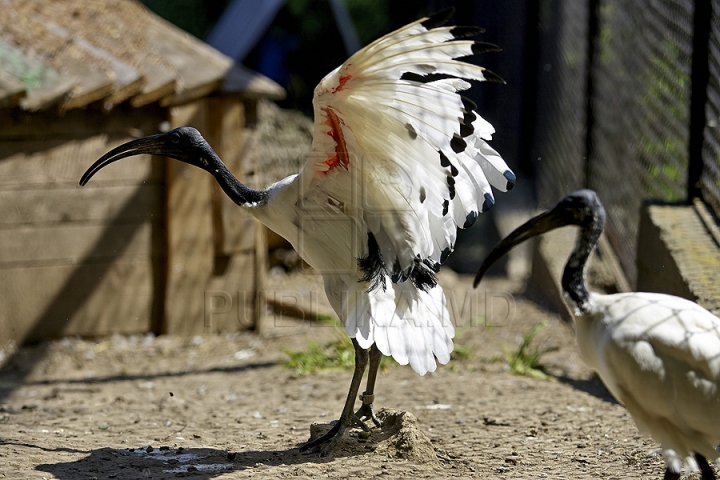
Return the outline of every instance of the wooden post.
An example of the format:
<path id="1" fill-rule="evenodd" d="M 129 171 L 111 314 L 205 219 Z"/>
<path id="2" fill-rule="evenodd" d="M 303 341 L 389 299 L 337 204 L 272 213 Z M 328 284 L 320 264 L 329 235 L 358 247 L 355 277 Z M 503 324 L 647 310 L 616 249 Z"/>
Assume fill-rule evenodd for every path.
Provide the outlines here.
<path id="1" fill-rule="evenodd" d="M 226 197 L 212 177 L 200 169 L 172 160 L 168 166 L 167 185 L 168 245 L 167 288 L 164 333 L 191 334 L 247 329 L 255 326 L 260 309 L 256 307 L 257 291 L 264 289 L 264 277 L 258 274 L 258 267 L 266 268 L 266 248 L 259 247 L 257 222 L 253 217 Z M 244 111 L 242 101 L 215 96 L 172 109 L 172 128 L 188 124 L 198 129 L 238 179 L 243 180 L 242 167 Z"/>
<path id="2" fill-rule="evenodd" d="M 197 167 L 176 161 L 168 161 L 166 185 L 167 197 L 167 270 L 167 274 L 164 333 L 179 334 L 195 334 L 204 332 L 204 312 L 205 290 L 212 276 L 214 253 L 213 249 L 212 200 L 213 177 Z M 203 99 L 181 106 L 171 108 L 171 123 L 173 128 L 184 125 L 193 126 L 202 132 L 207 130 L 207 99 Z"/>

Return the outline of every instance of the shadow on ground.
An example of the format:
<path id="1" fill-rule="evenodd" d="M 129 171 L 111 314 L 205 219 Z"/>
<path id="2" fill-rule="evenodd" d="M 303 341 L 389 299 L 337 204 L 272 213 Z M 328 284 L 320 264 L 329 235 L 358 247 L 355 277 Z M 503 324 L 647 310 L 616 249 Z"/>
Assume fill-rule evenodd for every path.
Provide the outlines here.
<path id="1" fill-rule="evenodd" d="M 324 461 L 315 455 L 299 453 L 297 448 L 281 451 L 251 451 L 234 453 L 210 448 L 177 449 L 164 447 L 154 448 L 148 452 L 148 448 L 128 449 L 117 449 L 107 447 L 90 451 L 88 456 L 78 460 L 53 464 L 49 463 L 38 465 L 36 470 L 50 473 L 60 479 L 95 478 L 149 478 L 158 479 L 165 478 L 188 477 L 198 479 L 210 479 L 231 471 L 242 470 L 263 464 L 268 466 L 297 464 Z"/>
<path id="2" fill-rule="evenodd" d="M 575 379 L 564 376 L 556 376 L 557 380 L 563 383 L 571 386 L 577 390 L 582 391 L 611 404 L 620 405 L 617 401 L 607 389 L 600 379 L 594 375 L 589 379 Z"/>
<path id="3" fill-rule="evenodd" d="M 221 373 L 239 373 L 252 370 L 270 368 L 278 364 L 274 361 L 249 363 L 229 366 L 220 366 L 202 369 L 185 369 L 174 371 L 166 371 L 154 373 L 109 375 L 109 376 L 70 379 L 66 378 L 58 378 L 38 380 L 27 380 L 28 376 L 40 361 L 47 356 L 49 344 L 45 343 L 40 345 L 26 346 L 18 350 L 4 365 L 0 366 L 0 405 L 18 386 L 65 384 L 78 384 L 87 385 L 106 384 L 120 381 L 127 382 L 142 380 L 148 381 L 163 378 L 183 377 L 200 374 Z"/>
<path id="4" fill-rule="evenodd" d="M 416 464 L 438 464 L 436 453 L 429 439 L 418 429 L 416 417 L 410 413 L 382 408 L 377 414 L 383 425 L 379 428 L 373 428 L 369 438 L 362 440 L 353 434 L 346 434 L 335 446 L 328 457 L 319 457 L 315 452 L 301 453 L 297 447 L 281 450 L 231 452 L 210 448 L 172 448 L 167 446 L 118 449 L 107 447 L 87 451 L 64 448 L 50 449 L 26 443 L 5 442 L 4 444 L 43 450 L 50 455 L 54 452 L 64 452 L 88 455 L 80 459 L 52 464 L 48 463 L 35 466 L 36 470 L 50 473 L 60 479 L 93 478 L 154 478 L 187 477 L 209 479 L 225 473 L 250 468 L 325 463 L 341 457 L 351 457 L 374 454 L 386 459 L 390 457 L 408 460 Z M 315 424 L 313 428 L 316 437 L 331 429 L 332 424 Z"/>

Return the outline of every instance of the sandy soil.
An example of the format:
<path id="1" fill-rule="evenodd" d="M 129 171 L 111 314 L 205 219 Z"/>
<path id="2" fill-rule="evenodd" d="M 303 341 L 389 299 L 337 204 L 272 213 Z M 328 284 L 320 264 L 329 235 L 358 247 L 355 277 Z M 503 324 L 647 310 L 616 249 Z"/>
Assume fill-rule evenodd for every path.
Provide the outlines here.
<path id="1" fill-rule="evenodd" d="M 185 339 L 170 337 L 115 337 L 98 341 L 68 339 L 6 353 L 0 376 L 0 478 L 240 478 L 253 477 L 394 478 L 425 477 L 612 479 L 662 478 L 663 462 L 652 440 L 639 435 L 629 415 L 611 397 L 578 357 L 571 327 L 521 296 L 521 285 L 494 279 L 483 285 L 500 300 L 492 318 L 483 320 L 485 292 L 474 313 L 467 310 L 461 315 L 458 342 L 472 354 L 422 378 L 408 368 L 392 364 L 379 379 L 375 403 L 388 421 L 365 440 L 352 431 L 335 454 L 325 458 L 299 453 L 297 446 L 308 439 L 312 423 L 327 424 L 340 413 L 351 375 L 347 370 L 299 376 L 277 363 L 287 358 L 282 349 L 303 350 L 308 339 L 329 340 L 339 333 L 334 327 L 284 318 L 262 336 L 251 333 L 207 336 Z M 547 322 L 534 341 L 539 347 L 558 347 L 542 358 L 555 381 L 537 380 L 508 372 L 502 347 L 516 348 L 527 331 L 538 322 Z M 445 275 L 442 282 L 461 299 L 469 289 L 469 278 Z M 514 316 L 502 304 L 509 292 L 514 298 Z"/>

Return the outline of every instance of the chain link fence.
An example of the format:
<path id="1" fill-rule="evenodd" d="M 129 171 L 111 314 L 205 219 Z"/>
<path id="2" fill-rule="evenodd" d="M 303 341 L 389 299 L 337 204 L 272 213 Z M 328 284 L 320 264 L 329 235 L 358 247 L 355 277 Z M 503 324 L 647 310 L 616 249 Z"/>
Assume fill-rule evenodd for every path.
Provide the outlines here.
<path id="1" fill-rule="evenodd" d="M 565 1 L 541 0 L 537 117 L 535 149 L 538 159 L 538 199 L 545 206 L 578 187 L 590 187 L 598 192 L 608 211 L 607 233 L 630 282 L 634 283 L 637 275 L 636 262 L 637 239 L 642 202 L 647 199 L 674 202 L 687 200 L 691 122 L 691 91 L 693 68 L 694 2 L 690 0 L 609 0 Z M 712 83 L 709 89 L 708 118 L 717 124 L 720 111 L 720 23 L 713 22 L 711 52 Z M 717 160 L 720 149 L 720 132 L 708 123 L 704 154 L 706 161 L 702 179 L 706 192 L 712 190 L 717 194 L 720 171 Z M 547 9 L 553 21 L 546 23 L 542 13 Z M 556 31 L 546 33 L 546 27 L 553 24 Z M 714 14 L 720 16 L 719 1 Z"/>
<path id="2" fill-rule="evenodd" d="M 538 54 L 539 62 L 533 159 L 537 164 L 539 201 L 541 205 L 550 205 L 565 194 L 585 185 L 586 95 L 587 71 L 589 66 L 587 42 L 589 25 L 589 0 L 564 1 L 560 0 L 541 1 L 539 12 L 539 36 Z"/>
<path id="3" fill-rule="evenodd" d="M 712 7 L 714 14 L 711 20 L 711 25 L 709 37 L 709 78 L 707 90 L 706 119 L 702 157 L 703 165 L 701 180 L 701 188 L 705 200 L 714 207 L 715 211 L 720 214 L 720 0 L 713 0 Z"/>

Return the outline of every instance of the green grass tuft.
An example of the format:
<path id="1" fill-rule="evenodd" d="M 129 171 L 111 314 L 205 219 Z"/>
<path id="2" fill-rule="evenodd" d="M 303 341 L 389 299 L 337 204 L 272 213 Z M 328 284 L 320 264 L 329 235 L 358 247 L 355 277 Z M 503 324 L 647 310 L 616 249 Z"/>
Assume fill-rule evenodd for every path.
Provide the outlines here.
<path id="1" fill-rule="evenodd" d="M 540 357 L 545 354 L 557 350 L 557 347 L 552 347 L 541 350 L 537 348 L 531 348 L 530 345 L 539 330 L 547 324 L 543 322 L 537 324 L 531 328 L 529 332 L 525 334 L 523 341 L 516 352 L 511 352 L 509 348 L 503 348 L 507 360 L 511 371 L 516 374 L 526 376 L 537 379 L 550 380 L 554 380 L 554 377 L 545 372 L 544 368 L 540 364 Z"/>
<path id="2" fill-rule="evenodd" d="M 351 339 L 343 332 L 337 334 L 337 338 L 323 345 L 315 341 L 309 341 L 307 351 L 298 351 L 282 350 L 290 358 L 282 364 L 287 368 L 293 369 L 296 376 L 316 373 L 325 371 L 350 370 L 354 368 L 355 351 Z M 385 373 L 390 365 L 396 363 L 391 357 L 383 357 L 380 364 L 380 372 Z"/>
<path id="3" fill-rule="evenodd" d="M 323 345 L 315 341 L 309 341 L 307 350 L 303 351 L 298 351 L 282 350 L 290 358 L 282 364 L 287 368 L 294 369 L 296 375 L 301 375 L 310 374 L 325 370 L 347 370 L 352 368 L 354 364 L 354 349 L 350 338 L 345 335 L 339 335 L 336 339 Z"/>
<path id="4" fill-rule="evenodd" d="M 456 332 L 454 340 L 454 348 L 451 354 L 451 361 L 460 361 L 467 360 L 472 358 L 474 354 L 474 348 L 459 344 L 459 341 L 463 338 L 465 333 L 464 329 L 460 327 L 456 327 Z"/>
<path id="5" fill-rule="evenodd" d="M 324 344 L 316 341 L 308 341 L 306 350 L 300 351 L 283 350 L 289 359 L 281 364 L 285 367 L 294 370 L 294 375 L 298 376 L 326 371 L 349 370 L 353 369 L 355 351 L 351 340 L 340 327 L 335 339 Z M 452 361 L 460 361 L 470 359 L 474 354 L 474 349 L 456 343 L 451 356 Z M 396 361 L 390 357 L 383 356 L 380 365 L 380 373 L 386 373 L 391 365 L 397 365 Z M 322 323 L 340 326 L 339 320 L 334 317 L 320 314 L 317 319 Z M 459 329 L 456 336 L 456 342 L 463 335 Z"/>

